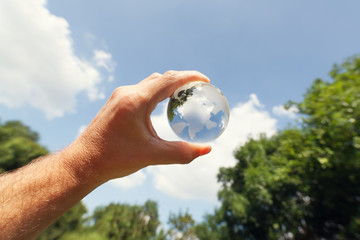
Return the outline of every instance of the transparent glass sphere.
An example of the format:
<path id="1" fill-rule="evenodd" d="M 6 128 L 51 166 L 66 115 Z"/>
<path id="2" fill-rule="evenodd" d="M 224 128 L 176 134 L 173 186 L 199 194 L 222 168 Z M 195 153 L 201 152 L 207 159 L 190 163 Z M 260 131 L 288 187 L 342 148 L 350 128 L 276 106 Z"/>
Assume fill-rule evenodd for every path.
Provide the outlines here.
<path id="1" fill-rule="evenodd" d="M 222 134 L 228 124 L 230 112 L 228 103 L 225 97 L 219 89 L 210 84 L 202 82 L 192 82 L 183 86 L 175 91 L 169 100 L 167 114 L 169 123 L 174 132 L 181 138 L 186 141 L 195 142 L 208 142 L 214 140 Z"/>

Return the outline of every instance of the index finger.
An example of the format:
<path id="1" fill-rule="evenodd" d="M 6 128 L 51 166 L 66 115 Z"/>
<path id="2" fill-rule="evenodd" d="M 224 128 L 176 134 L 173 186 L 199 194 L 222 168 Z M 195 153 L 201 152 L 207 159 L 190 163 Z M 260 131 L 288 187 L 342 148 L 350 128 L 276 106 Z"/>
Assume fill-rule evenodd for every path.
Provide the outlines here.
<path id="1" fill-rule="evenodd" d="M 210 81 L 208 77 L 201 73 L 197 71 L 168 71 L 160 77 L 156 79 L 152 79 L 150 84 L 148 88 L 152 97 L 153 102 L 156 104 L 169 97 L 173 94 L 175 90 L 186 84 L 190 82 L 197 81 L 201 81 L 209 83 Z"/>

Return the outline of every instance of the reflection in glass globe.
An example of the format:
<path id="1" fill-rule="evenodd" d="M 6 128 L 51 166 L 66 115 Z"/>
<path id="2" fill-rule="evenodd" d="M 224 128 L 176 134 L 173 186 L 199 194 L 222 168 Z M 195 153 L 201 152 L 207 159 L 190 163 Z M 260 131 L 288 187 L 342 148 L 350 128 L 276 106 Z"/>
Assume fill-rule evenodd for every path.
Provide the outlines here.
<path id="1" fill-rule="evenodd" d="M 220 136 L 225 129 L 227 125 L 230 115 L 228 102 L 220 90 L 214 86 L 210 84 L 202 82 L 191 82 L 176 90 L 170 99 L 167 112 L 169 124 L 173 130 L 178 136 L 186 141 L 197 142 L 208 142 L 213 140 Z"/>

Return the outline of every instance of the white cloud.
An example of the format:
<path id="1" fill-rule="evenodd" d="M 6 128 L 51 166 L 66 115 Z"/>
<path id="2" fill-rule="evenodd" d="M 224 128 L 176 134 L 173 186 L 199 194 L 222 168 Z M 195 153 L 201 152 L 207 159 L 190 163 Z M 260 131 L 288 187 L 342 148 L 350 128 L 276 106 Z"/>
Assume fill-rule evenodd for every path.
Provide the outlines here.
<path id="1" fill-rule="evenodd" d="M 132 188 L 140 185 L 145 181 L 146 177 L 145 172 L 144 174 L 143 170 L 141 170 L 131 175 L 125 177 L 112 180 L 109 182 L 115 186 L 126 189 Z"/>
<path id="2" fill-rule="evenodd" d="M 251 94 L 249 100 L 244 103 L 238 103 L 231 111 L 230 120 L 227 128 L 223 134 L 216 140 L 212 144 L 212 152 L 196 160 L 188 165 L 180 165 L 154 166 L 147 169 L 147 172 L 153 176 L 155 187 L 159 190 L 178 198 L 187 199 L 203 199 L 215 201 L 220 186 L 217 182 L 217 175 L 220 167 L 224 167 L 233 166 L 235 162 L 233 155 L 234 150 L 241 145 L 245 143 L 249 136 L 257 137 L 260 132 L 269 135 L 276 133 L 276 120 L 270 117 L 269 113 L 263 110 L 263 107 L 255 94 Z M 153 125 L 160 137 L 169 140 L 179 140 L 172 131 L 167 122 L 166 111 L 166 106 L 163 106 L 163 112 L 159 115 L 152 116 Z"/>
<path id="3" fill-rule="evenodd" d="M 108 78 L 108 82 L 113 82 L 114 80 L 114 76 L 111 74 L 113 74 L 115 70 L 116 64 L 113 60 L 111 54 L 106 52 L 102 50 L 94 50 L 94 54 L 93 59 L 94 62 L 97 67 L 105 69 L 109 74 Z"/>
<path id="4" fill-rule="evenodd" d="M 278 116 L 283 116 L 288 117 L 293 119 L 296 118 L 296 114 L 297 114 L 299 110 L 298 109 L 296 106 L 292 106 L 288 109 L 284 109 L 286 108 L 282 105 L 278 105 L 280 106 L 274 106 L 272 110 L 273 113 Z"/>
<path id="5" fill-rule="evenodd" d="M 112 55 L 102 50 L 94 50 L 94 54 L 93 59 L 96 65 L 97 66 L 103 68 L 109 72 L 109 73 L 113 73 L 115 69 L 116 64 L 112 59 Z"/>
<path id="6" fill-rule="evenodd" d="M 10 107 L 31 106 L 44 112 L 47 118 L 60 117 L 69 112 L 74 112 L 76 108 L 76 96 L 81 92 L 85 92 L 90 100 L 105 98 L 103 94 L 97 88 L 102 79 L 99 72 L 91 61 L 87 61 L 77 57 L 74 52 L 69 25 L 67 21 L 50 13 L 46 7 L 46 0 L 1 0 L 0 5 L 0 20 L 1 24 L 0 31 L 0 103 Z M 114 65 L 111 60 L 111 55 L 101 51 L 94 51 L 97 66 L 104 64 L 104 68 L 113 70 Z"/>

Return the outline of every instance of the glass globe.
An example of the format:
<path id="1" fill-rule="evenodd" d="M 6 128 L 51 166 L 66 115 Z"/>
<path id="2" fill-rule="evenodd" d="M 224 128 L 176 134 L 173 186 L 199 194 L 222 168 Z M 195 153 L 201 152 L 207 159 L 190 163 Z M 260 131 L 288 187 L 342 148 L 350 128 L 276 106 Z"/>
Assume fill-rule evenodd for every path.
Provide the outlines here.
<path id="1" fill-rule="evenodd" d="M 174 92 L 169 101 L 167 112 L 169 124 L 176 135 L 186 141 L 195 142 L 208 142 L 214 140 L 222 134 L 228 124 L 230 112 L 227 100 L 220 90 L 213 85 L 203 82 L 191 82 L 181 87 Z"/>

